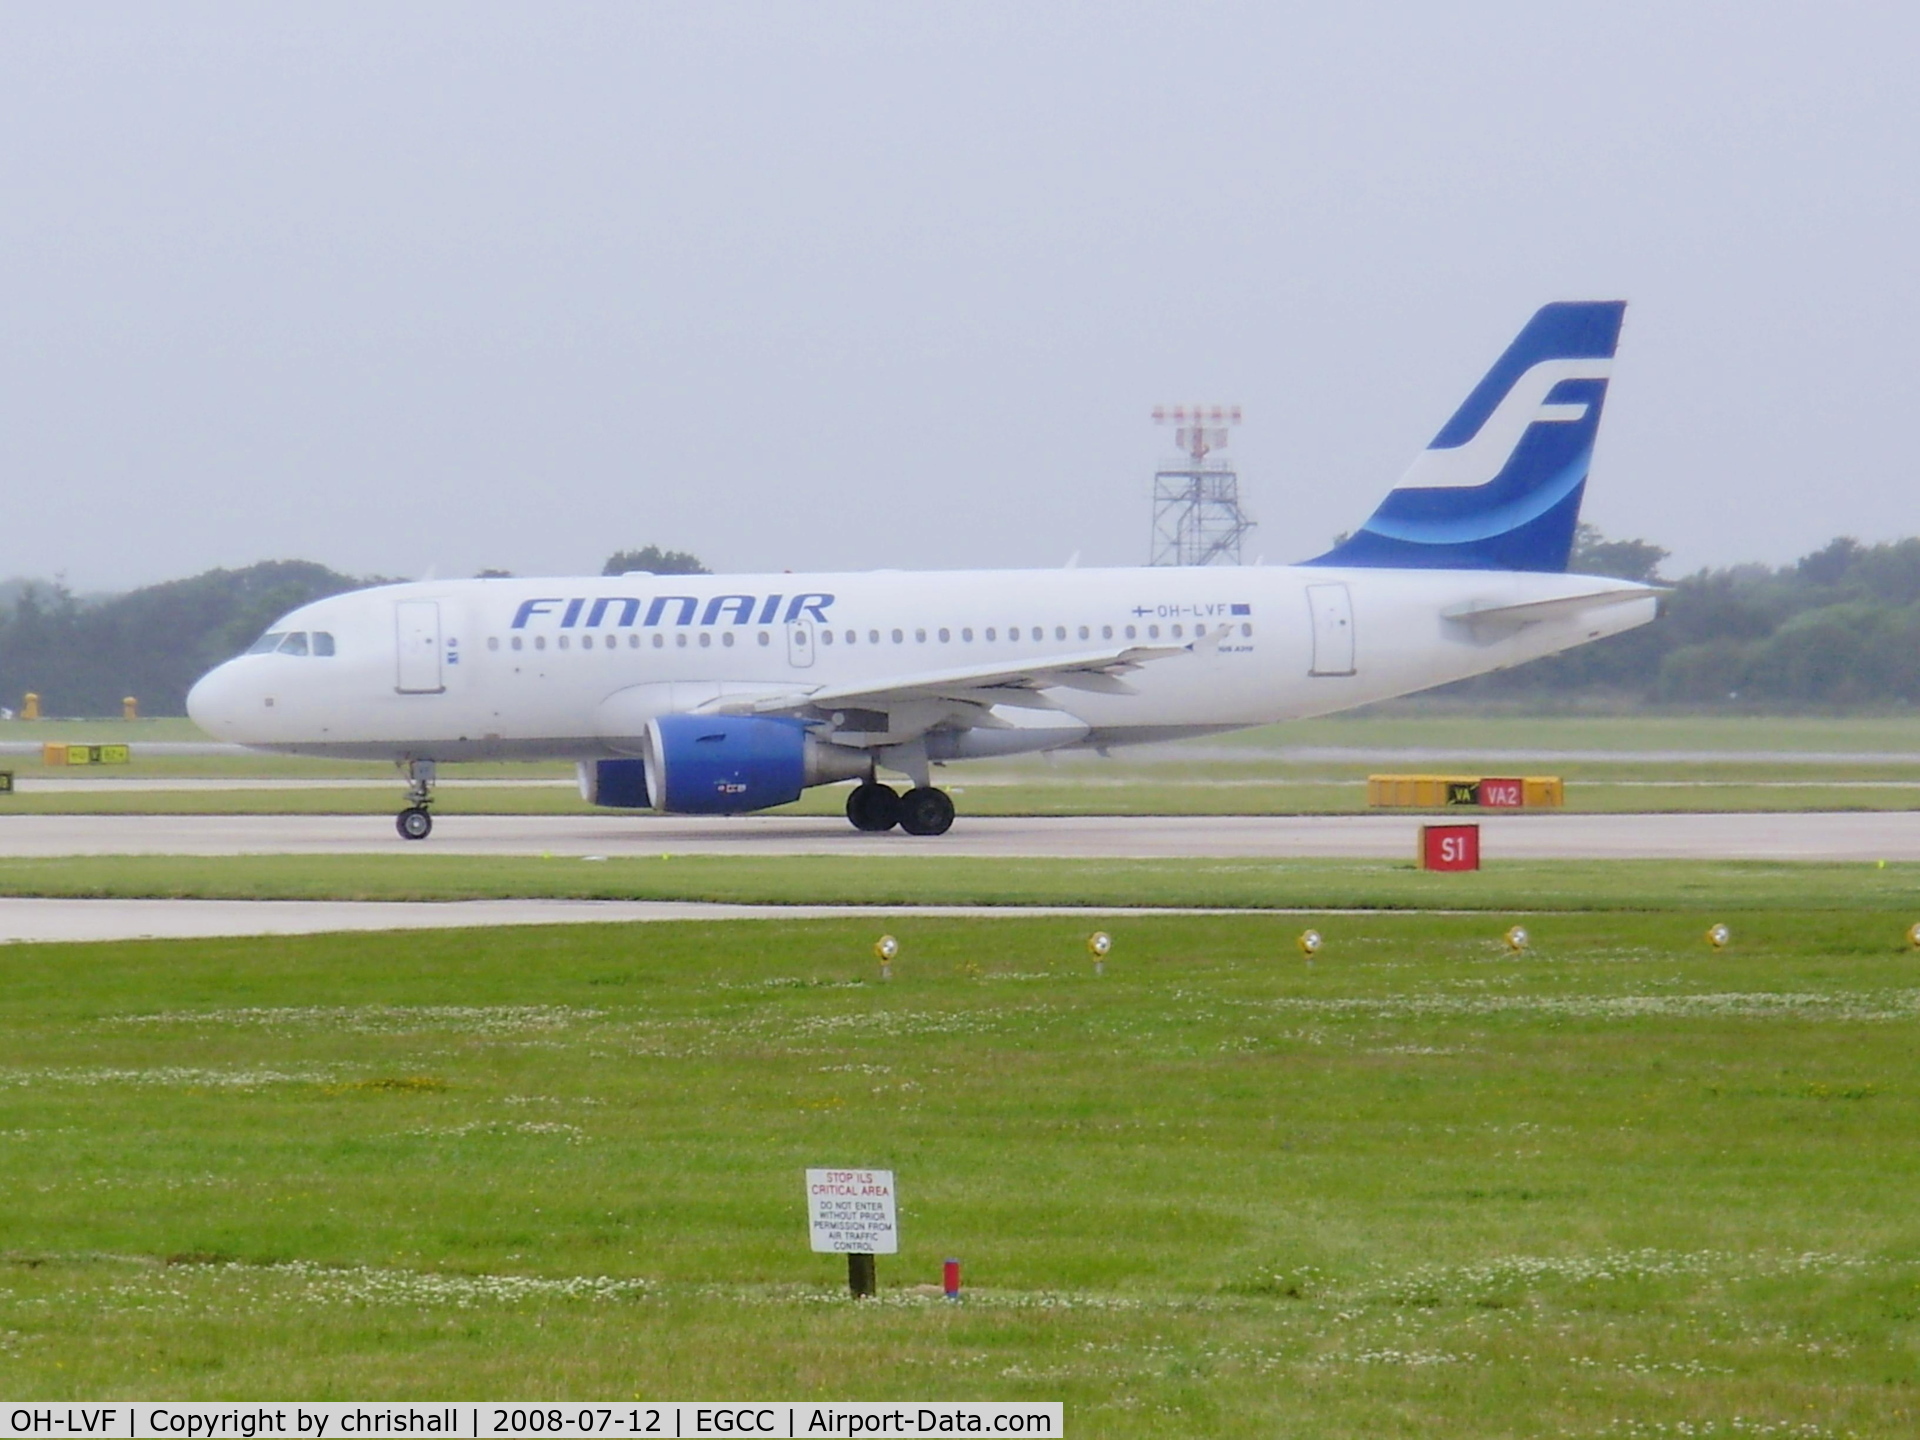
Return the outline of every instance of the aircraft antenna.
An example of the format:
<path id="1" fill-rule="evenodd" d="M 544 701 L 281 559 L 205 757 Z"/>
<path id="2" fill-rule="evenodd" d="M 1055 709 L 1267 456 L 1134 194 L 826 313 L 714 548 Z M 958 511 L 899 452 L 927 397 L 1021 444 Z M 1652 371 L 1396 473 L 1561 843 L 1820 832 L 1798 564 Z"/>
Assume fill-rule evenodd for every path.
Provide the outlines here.
<path id="1" fill-rule="evenodd" d="M 1151 565 L 1194 566 L 1241 563 L 1241 541 L 1256 525 L 1241 509 L 1237 473 L 1230 458 L 1220 453 L 1230 444 L 1230 427 L 1241 422 L 1240 406 L 1157 405 L 1152 412 L 1155 424 L 1173 425 L 1181 459 L 1155 471 Z"/>

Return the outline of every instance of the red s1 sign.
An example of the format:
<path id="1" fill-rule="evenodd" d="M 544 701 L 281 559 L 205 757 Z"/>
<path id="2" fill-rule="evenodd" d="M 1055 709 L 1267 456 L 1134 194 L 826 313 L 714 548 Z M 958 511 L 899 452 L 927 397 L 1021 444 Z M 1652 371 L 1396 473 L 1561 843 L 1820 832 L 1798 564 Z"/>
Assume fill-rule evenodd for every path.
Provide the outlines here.
<path id="1" fill-rule="evenodd" d="M 1419 863 L 1420 869 L 1438 871 L 1477 871 L 1480 867 L 1479 826 L 1471 824 L 1463 825 L 1423 825 L 1420 829 Z"/>

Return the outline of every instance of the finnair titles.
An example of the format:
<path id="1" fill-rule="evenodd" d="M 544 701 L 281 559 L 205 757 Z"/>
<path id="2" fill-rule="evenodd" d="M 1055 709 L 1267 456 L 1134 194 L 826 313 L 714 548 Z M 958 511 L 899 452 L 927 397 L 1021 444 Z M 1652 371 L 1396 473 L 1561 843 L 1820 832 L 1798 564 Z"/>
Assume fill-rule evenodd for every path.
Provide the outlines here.
<path id="1" fill-rule="evenodd" d="M 213 735 L 280 753 L 395 760 L 409 777 L 399 834 L 426 838 L 436 765 L 468 760 L 574 760 L 585 799 L 605 806 L 680 814 L 740 814 L 788 804 L 810 786 L 853 780 L 845 812 L 857 829 L 938 836 L 953 824 L 954 807 L 932 770 L 951 761 L 1172 739 L 1336 712 L 1552 654 L 1651 621 L 1659 592 L 1643 584 L 1566 573 L 1625 305 L 1586 301 L 1546 305 L 1530 321 L 1364 525 L 1324 554 L 1290 567 L 1122 569 L 428 581 L 363 590 L 318 601 L 285 615 L 247 652 L 205 675 L 188 697 L 190 715 Z"/>
<path id="2" fill-rule="evenodd" d="M 521 631 L 544 615 L 550 622 L 556 615 L 559 629 L 611 627 L 701 626 L 794 623 L 805 618 L 828 624 L 825 610 L 836 598 L 832 593 L 804 592 L 790 598 L 778 592 L 767 595 L 720 594 L 704 599 L 688 595 L 658 595 L 646 600 L 631 596 L 539 597 L 521 601 L 510 628 Z M 1157 615 L 1163 618 L 1251 615 L 1249 603 L 1164 604 L 1134 607 L 1135 616 Z"/>

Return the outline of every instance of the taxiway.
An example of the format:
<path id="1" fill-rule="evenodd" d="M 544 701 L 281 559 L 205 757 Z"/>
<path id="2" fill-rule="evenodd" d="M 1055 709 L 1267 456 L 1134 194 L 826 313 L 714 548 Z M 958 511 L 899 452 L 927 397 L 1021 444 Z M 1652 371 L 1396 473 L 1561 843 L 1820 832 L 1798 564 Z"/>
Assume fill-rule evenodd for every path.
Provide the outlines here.
<path id="1" fill-rule="evenodd" d="M 658 855 L 662 854 L 1043 857 L 1078 858 L 1412 858 L 1420 823 L 1442 817 L 1378 814 L 1343 816 L 1179 816 L 976 817 L 963 815 L 949 834 L 934 839 L 862 834 L 833 817 L 760 816 L 718 819 L 642 816 L 444 816 L 427 842 L 402 842 L 385 816 L 191 815 L 0 815 L 0 858 L 135 854 L 219 855 L 278 854 Z M 1443 817 L 1480 823 L 1486 859 L 1715 859 L 1845 861 L 1920 860 L 1920 812 L 1608 814 L 1472 812 Z"/>

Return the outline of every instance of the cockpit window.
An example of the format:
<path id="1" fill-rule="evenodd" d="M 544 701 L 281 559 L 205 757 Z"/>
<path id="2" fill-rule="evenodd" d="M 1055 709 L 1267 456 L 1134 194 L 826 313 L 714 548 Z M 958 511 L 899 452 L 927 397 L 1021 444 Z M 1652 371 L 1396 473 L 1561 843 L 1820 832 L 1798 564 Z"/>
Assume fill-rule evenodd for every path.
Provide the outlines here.
<path id="1" fill-rule="evenodd" d="M 329 632 L 287 632 L 273 631 L 265 634 L 244 653 L 251 655 L 277 652 L 288 655 L 332 657 L 336 654 L 335 637 Z"/>

